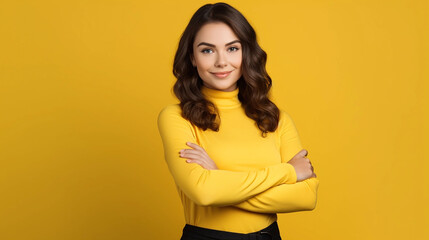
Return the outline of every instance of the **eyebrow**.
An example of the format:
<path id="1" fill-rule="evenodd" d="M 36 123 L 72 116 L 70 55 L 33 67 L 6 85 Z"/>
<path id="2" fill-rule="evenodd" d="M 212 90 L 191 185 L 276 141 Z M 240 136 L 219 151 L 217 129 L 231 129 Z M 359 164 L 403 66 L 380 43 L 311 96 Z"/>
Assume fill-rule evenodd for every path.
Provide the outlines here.
<path id="1" fill-rule="evenodd" d="M 198 44 L 197 47 L 201 45 L 206 45 L 211 47 L 215 47 L 215 45 L 209 43 L 203 42 L 202 42 Z M 239 42 L 237 43 L 241 43 L 240 40 L 235 40 L 231 42 L 230 42 L 224 45 L 226 46 Z"/>

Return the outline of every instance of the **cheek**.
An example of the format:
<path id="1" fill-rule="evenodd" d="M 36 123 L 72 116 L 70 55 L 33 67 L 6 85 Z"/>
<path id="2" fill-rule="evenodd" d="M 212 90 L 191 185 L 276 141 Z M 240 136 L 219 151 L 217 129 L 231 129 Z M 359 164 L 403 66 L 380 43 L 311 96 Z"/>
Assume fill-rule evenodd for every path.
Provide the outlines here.
<path id="1" fill-rule="evenodd" d="M 211 58 L 212 57 L 204 56 L 200 56 L 195 58 L 196 62 L 198 68 L 202 70 L 204 70 L 210 68 L 211 65 L 213 61 Z"/>
<path id="2" fill-rule="evenodd" d="M 237 67 L 241 66 L 242 62 L 242 56 L 241 54 L 237 54 L 237 55 L 232 57 L 230 61 L 231 63 L 232 64 Z"/>

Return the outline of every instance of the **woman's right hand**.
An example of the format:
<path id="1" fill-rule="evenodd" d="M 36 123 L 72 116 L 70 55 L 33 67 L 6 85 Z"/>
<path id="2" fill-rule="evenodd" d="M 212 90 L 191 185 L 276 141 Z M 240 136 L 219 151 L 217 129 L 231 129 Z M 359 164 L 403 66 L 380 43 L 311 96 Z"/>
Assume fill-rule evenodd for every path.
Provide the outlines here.
<path id="1" fill-rule="evenodd" d="M 316 177 L 316 175 L 309 159 L 305 157 L 308 155 L 308 151 L 304 149 L 303 149 L 295 155 L 292 159 L 288 161 L 288 163 L 294 166 L 296 172 L 297 178 L 297 182 L 313 177 Z"/>

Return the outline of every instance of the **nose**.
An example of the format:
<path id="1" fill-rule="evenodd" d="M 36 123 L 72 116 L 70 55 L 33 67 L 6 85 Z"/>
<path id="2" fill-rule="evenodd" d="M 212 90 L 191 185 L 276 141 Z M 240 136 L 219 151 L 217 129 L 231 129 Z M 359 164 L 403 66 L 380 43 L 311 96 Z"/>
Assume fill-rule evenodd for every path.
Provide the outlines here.
<path id="1" fill-rule="evenodd" d="M 223 68 L 223 67 L 227 66 L 227 60 L 225 54 L 222 52 L 220 52 L 217 57 L 215 64 L 216 67 Z"/>

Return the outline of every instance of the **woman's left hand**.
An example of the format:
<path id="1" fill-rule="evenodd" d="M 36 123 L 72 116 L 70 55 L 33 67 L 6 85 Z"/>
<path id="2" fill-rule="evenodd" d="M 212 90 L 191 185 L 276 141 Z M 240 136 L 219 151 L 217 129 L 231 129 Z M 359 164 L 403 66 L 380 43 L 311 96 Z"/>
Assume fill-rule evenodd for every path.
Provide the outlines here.
<path id="1" fill-rule="evenodd" d="M 196 163 L 208 170 L 216 170 L 218 169 L 215 163 L 208 155 L 204 149 L 198 145 L 193 143 L 187 142 L 186 144 L 192 148 L 194 149 L 184 149 L 180 150 L 180 157 L 188 159 L 185 161 L 188 163 Z"/>

